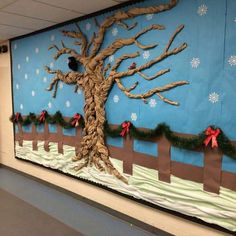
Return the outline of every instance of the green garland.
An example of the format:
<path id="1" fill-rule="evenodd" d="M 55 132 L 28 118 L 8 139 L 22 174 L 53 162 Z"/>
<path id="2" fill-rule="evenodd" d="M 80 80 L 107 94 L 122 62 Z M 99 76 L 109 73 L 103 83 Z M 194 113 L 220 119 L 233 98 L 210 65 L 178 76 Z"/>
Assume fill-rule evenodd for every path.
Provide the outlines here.
<path id="1" fill-rule="evenodd" d="M 178 148 L 184 149 L 193 150 L 204 147 L 204 142 L 207 137 L 204 131 L 193 137 L 189 138 L 179 136 L 172 131 L 169 126 L 163 123 L 158 125 L 155 129 L 152 129 L 148 131 L 142 131 L 136 128 L 133 124 L 129 122 L 130 123 L 129 132 L 130 137 L 143 140 L 147 139 L 161 137 L 159 136 L 164 135 L 170 141 L 172 145 Z M 66 129 L 74 128 L 74 126 L 70 123 L 74 120 L 74 116 L 67 122 L 58 110 L 54 115 L 50 115 L 46 112 L 45 116 L 45 120 L 42 122 L 40 120 L 40 116 L 36 116 L 34 113 L 31 113 L 23 119 L 21 115 L 19 115 L 16 121 L 16 114 L 11 116 L 10 120 L 14 123 L 19 123 L 24 126 L 29 125 L 33 123 L 36 125 L 44 124 L 42 123 L 47 122 L 49 124 L 57 124 L 61 126 Z M 231 142 L 223 132 L 222 129 L 217 138 L 217 142 L 222 152 L 236 161 L 236 150 L 235 146 L 233 146 Z M 105 134 L 111 137 L 121 137 L 121 132 L 123 129 L 121 125 L 116 128 L 112 128 L 105 122 L 104 129 Z M 84 126 L 84 120 L 81 115 L 79 121 L 79 125 L 82 129 Z M 214 130 L 217 128 L 213 126 L 209 126 Z"/>
<path id="2" fill-rule="evenodd" d="M 16 121 L 16 114 L 14 114 L 10 117 L 10 121 L 14 123 L 19 123 L 23 126 L 29 125 L 33 123 L 34 124 L 37 126 L 38 125 L 44 124 L 45 122 L 49 124 L 57 124 L 66 129 L 74 128 L 74 127 L 71 123 L 74 119 L 73 117 L 68 121 L 65 120 L 62 115 L 58 110 L 54 115 L 49 115 L 46 111 L 45 115 L 45 119 L 44 121 L 40 121 L 40 116 L 37 116 L 33 113 L 31 113 L 23 119 L 21 115 L 19 115 L 19 117 Z M 84 126 L 84 121 L 82 115 L 79 120 L 79 127 L 83 128 Z"/>

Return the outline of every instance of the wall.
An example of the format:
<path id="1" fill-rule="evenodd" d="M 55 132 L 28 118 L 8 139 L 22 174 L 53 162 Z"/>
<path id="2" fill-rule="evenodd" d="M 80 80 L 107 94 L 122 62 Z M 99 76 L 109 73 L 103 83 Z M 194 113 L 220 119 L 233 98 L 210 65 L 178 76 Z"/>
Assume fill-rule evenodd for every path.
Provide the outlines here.
<path id="1" fill-rule="evenodd" d="M 10 56 L 8 52 L 7 54 L 0 54 L 0 160 L 2 164 L 36 177 L 87 198 L 135 218 L 153 226 L 171 233 L 175 235 L 188 236 L 190 231 L 192 236 L 196 235 L 222 235 L 222 233 L 204 226 L 196 224 L 157 210 L 137 203 L 120 196 L 99 188 L 79 181 L 71 178 L 37 166 L 14 159 L 13 126 L 9 121 L 9 118 L 12 113 L 11 75 L 10 64 Z"/>

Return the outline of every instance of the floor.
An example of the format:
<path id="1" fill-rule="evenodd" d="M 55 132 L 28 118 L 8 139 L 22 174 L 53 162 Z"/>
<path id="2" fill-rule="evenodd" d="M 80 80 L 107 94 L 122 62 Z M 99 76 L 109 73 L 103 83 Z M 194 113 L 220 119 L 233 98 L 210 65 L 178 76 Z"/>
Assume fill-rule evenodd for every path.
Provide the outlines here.
<path id="1" fill-rule="evenodd" d="M 32 230 L 37 229 L 37 234 L 32 232 L 29 236 L 44 235 L 70 236 L 77 235 L 95 236 L 150 236 L 154 235 L 163 236 L 169 236 L 170 234 L 157 229 L 155 234 L 148 232 L 136 226 L 124 221 L 73 197 L 67 194 L 45 185 L 32 179 L 3 167 L 0 167 L 0 199 L 1 197 L 0 217 L 6 214 L 6 218 L 0 221 L 0 235 L 9 236 L 22 235 L 26 236 L 28 234 L 14 234 L 13 229 L 15 228 L 15 233 L 17 232 L 17 227 L 12 227 L 9 225 L 20 224 L 24 224 L 25 228 Z M 7 226 L 6 219 L 11 218 L 17 222 L 8 225 L 12 231 L 7 233 L 1 231 Z M 16 212 L 13 206 L 5 208 L 9 204 L 15 204 L 22 213 L 21 219 L 15 215 Z M 54 227 L 55 230 L 61 229 L 64 234 L 50 233 L 50 230 Z M 48 235 L 44 226 L 43 219 L 49 228 Z M 2 198 L 6 202 L 2 205 Z M 42 227 L 39 227 L 40 223 Z"/>

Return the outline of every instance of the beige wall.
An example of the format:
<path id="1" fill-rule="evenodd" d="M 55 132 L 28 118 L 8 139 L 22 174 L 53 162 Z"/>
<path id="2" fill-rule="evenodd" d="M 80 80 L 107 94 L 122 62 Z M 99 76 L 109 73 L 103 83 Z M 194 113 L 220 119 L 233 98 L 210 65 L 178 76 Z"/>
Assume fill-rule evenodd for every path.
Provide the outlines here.
<path id="1" fill-rule="evenodd" d="M 188 236 L 194 236 L 205 235 L 209 236 L 214 235 L 223 235 L 223 234 L 203 226 L 189 222 L 177 217 L 174 217 L 169 214 L 161 212 L 157 210 L 137 203 L 112 193 L 79 181 L 69 177 L 45 169 L 40 167 L 17 160 L 14 157 L 13 128 L 11 123 L 9 122 L 9 118 L 12 113 L 12 107 L 10 65 L 10 54 L 0 54 L 0 159 L 1 163 L 5 165 L 26 173 L 73 192 L 77 194 L 107 206 L 144 222 L 171 233 L 175 235 Z"/>

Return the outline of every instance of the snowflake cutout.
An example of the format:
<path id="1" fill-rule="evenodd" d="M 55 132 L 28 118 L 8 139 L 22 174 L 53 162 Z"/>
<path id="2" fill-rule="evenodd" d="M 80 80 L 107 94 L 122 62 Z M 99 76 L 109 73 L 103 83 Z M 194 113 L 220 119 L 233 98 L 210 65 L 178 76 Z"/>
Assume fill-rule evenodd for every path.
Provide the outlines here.
<path id="1" fill-rule="evenodd" d="M 219 94 L 216 93 L 216 92 L 212 92 L 214 93 L 209 94 L 209 101 L 214 104 L 215 102 L 216 104 L 219 100 Z"/>
<path id="2" fill-rule="evenodd" d="M 52 61 L 50 64 L 50 68 L 53 68 L 54 67 L 54 63 Z"/>
<path id="3" fill-rule="evenodd" d="M 88 21 L 88 24 L 87 22 L 85 27 L 88 32 L 91 28 L 91 25 Z"/>
<path id="4" fill-rule="evenodd" d="M 150 99 L 149 104 L 150 107 L 152 108 L 156 107 L 157 102 L 156 101 L 155 99 Z"/>
<path id="5" fill-rule="evenodd" d="M 50 101 L 48 104 L 48 108 L 52 108 L 52 103 Z"/>
<path id="6" fill-rule="evenodd" d="M 152 19 L 154 15 L 155 14 L 146 14 L 146 19 L 148 20 L 152 20 Z"/>
<path id="7" fill-rule="evenodd" d="M 17 44 L 14 44 L 14 50 L 18 49 L 17 48 Z"/>
<path id="8" fill-rule="evenodd" d="M 26 62 L 29 62 L 29 58 L 30 57 L 26 56 Z"/>
<path id="9" fill-rule="evenodd" d="M 112 35 L 115 36 L 118 34 L 118 29 L 117 28 L 113 28 L 112 31 Z"/>
<path id="10" fill-rule="evenodd" d="M 60 90 L 61 89 L 63 89 L 63 84 L 61 82 L 59 85 Z"/>
<path id="11" fill-rule="evenodd" d="M 194 68 L 198 68 L 198 67 L 200 64 L 200 59 L 198 58 L 192 58 L 191 62 L 190 63 L 193 69 Z"/>
<path id="12" fill-rule="evenodd" d="M 19 90 L 19 84 L 16 84 L 16 89 Z"/>
<path id="13" fill-rule="evenodd" d="M 203 16 L 207 14 L 208 8 L 205 4 L 203 4 L 199 6 L 197 11 L 198 15 Z"/>
<path id="14" fill-rule="evenodd" d="M 34 98 L 35 94 L 35 92 L 36 91 L 32 90 L 31 94 Z"/>
<path id="15" fill-rule="evenodd" d="M 53 41 L 55 40 L 55 35 L 51 35 L 50 40 Z"/>
<path id="16" fill-rule="evenodd" d="M 150 53 L 147 49 L 147 51 L 144 51 L 143 53 L 143 57 L 146 61 L 150 56 Z"/>
<path id="17" fill-rule="evenodd" d="M 114 103 L 118 103 L 119 101 L 119 96 L 118 95 L 114 95 L 113 99 Z"/>
<path id="18" fill-rule="evenodd" d="M 46 84 L 47 81 L 47 77 L 44 77 L 43 80 Z"/>
<path id="19" fill-rule="evenodd" d="M 17 66 L 18 70 L 20 70 L 21 66 L 19 63 Z"/>
<path id="20" fill-rule="evenodd" d="M 65 104 L 68 109 L 71 105 L 70 101 L 67 100 Z"/>
<path id="21" fill-rule="evenodd" d="M 109 56 L 109 61 L 110 63 L 114 61 L 114 55 L 110 55 L 112 56 Z"/>
<path id="22" fill-rule="evenodd" d="M 39 69 L 36 69 L 36 73 L 37 75 L 41 72 L 40 71 Z"/>
<path id="23" fill-rule="evenodd" d="M 35 53 L 38 54 L 39 52 L 39 48 L 35 48 Z"/>
<path id="24" fill-rule="evenodd" d="M 131 113 L 131 119 L 132 121 L 136 121 L 137 119 L 137 114 L 135 113 Z"/>
<path id="25" fill-rule="evenodd" d="M 28 78 L 28 74 L 25 74 L 24 77 L 27 81 Z"/>
<path id="26" fill-rule="evenodd" d="M 23 108 L 23 104 L 20 104 L 20 109 L 23 110 L 24 106 Z"/>
<path id="27" fill-rule="evenodd" d="M 229 62 L 230 66 L 236 66 L 236 55 L 234 55 L 230 56 L 230 58 L 228 60 L 228 64 Z"/>

